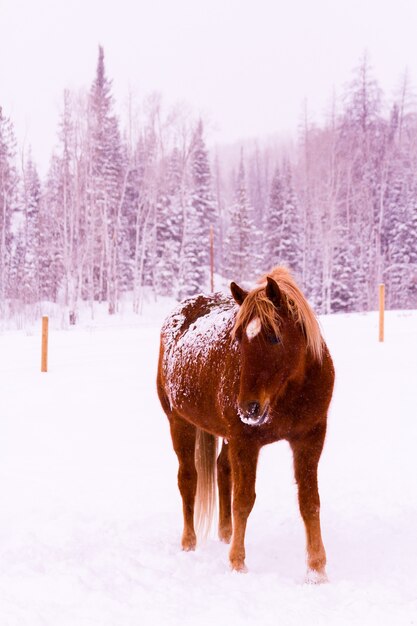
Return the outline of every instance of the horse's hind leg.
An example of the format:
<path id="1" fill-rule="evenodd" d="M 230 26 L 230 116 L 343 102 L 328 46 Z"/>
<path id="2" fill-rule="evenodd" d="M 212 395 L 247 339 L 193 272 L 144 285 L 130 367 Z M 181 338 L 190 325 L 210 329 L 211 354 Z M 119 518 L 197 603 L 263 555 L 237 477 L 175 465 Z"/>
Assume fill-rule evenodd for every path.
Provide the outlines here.
<path id="1" fill-rule="evenodd" d="M 231 498 L 232 492 L 231 470 L 229 456 L 228 444 L 223 441 L 221 452 L 218 458 L 217 463 L 218 486 L 219 492 L 219 527 L 218 532 L 220 540 L 226 543 L 230 543 L 232 532 Z"/>
<path id="2" fill-rule="evenodd" d="M 182 538 L 182 548 L 187 551 L 194 550 L 196 546 L 196 535 L 194 527 L 194 507 L 197 484 L 197 474 L 195 466 L 195 452 L 196 428 L 192 425 L 178 417 L 171 416 L 170 423 L 171 435 L 174 449 L 177 455 L 179 464 L 178 477 L 178 485 L 182 498 L 183 506 L 184 526 Z"/>
<path id="3" fill-rule="evenodd" d="M 320 501 L 318 489 L 317 470 L 325 435 L 325 426 L 316 430 L 305 438 L 290 443 L 293 451 L 295 476 L 298 485 L 299 507 L 305 525 L 307 545 L 307 562 L 309 570 L 307 576 L 307 581 L 316 583 L 325 582 L 327 578 L 325 570 L 326 562 L 326 554 L 321 535 L 320 516 Z"/>

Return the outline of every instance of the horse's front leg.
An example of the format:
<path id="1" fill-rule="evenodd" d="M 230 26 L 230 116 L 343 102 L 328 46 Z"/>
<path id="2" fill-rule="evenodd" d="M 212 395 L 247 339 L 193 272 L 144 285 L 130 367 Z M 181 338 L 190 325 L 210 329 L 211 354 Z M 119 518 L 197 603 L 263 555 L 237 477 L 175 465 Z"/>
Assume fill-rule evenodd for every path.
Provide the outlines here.
<path id="1" fill-rule="evenodd" d="M 307 576 L 307 582 L 319 583 L 327 581 L 326 568 L 326 554 L 321 535 L 320 514 L 320 502 L 317 475 L 318 464 L 322 450 L 325 436 L 325 426 L 316 429 L 305 438 L 290 442 L 293 451 L 295 476 L 298 487 L 299 507 L 305 526 L 306 534 L 308 571 Z"/>
<path id="2" fill-rule="evenodd" d="M 245 548 L 244 543 L 247 520 L 252 509 L 256 498 L 255 487 L 257 463 L 259 452 L 259 447 L 250 442 L 244 440 L 240 440 L 236 442 L 229 441 L 229 456 L 232 470 L 233 492 L 233 531 L 231 548 L 229 554 L 230 563 L 233 570 L 244 572 L 246 571 L 245 560 Z"/>

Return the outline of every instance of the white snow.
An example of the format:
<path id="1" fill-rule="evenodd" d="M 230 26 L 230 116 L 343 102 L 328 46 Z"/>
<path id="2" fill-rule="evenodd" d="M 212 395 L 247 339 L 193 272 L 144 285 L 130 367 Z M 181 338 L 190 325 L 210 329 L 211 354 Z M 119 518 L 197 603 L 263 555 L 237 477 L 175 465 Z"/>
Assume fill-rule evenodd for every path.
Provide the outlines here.
<path id="1" fill-rule="evenodd" d="M 417 453 L 417 312 L 393 312 L 386 314 L 386 342 L 377 343 L 377 314 L 332 316 L 320 319 L 335 362 L 337 378 L 326 444 L 320 467 L 323 536 L 327 552 L 329 584 L 305 585 L 304 531 L 297 505 L 290 454 L 287 443 L 277 443 L 262 450 L 257 483 L 257 500 L 248 524 L 246 543 L 248 574 L 231 573 L 228 564 L 228 547 L 213 536 L 193 554 L 180 551 L 182 523 L 181 503 L 176 484 L 177 465 L 167 423 L 156 397 L 155 378 L 160 325 L 167 303 L 150 306 L 142 318 L 125 315 L 107 322 L 84 320 L 81 326 L 62 331 L 52 325 L 49 341 L 49 373 L 40 374 L 40 325 L 25 331 L 3 331 L 0 335 L 0 626 L 41 626 L 253 625 L 322 625 L 399 626 L 417 623 Z"/>

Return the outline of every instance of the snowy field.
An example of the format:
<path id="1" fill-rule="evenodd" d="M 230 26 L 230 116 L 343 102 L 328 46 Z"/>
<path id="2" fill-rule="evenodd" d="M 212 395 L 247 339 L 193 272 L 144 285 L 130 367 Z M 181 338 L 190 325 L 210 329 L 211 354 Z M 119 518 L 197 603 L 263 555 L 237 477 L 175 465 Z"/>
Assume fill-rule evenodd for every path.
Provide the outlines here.
<path id="1" fill-rule="evenodd" d="M 304 529 L 298 510 L 289 449 L 285 442 L 262 449 L 255 507 L 249 519 L 246 542 L 248 575 L 232 573 L 228 565 L 228 547 L 212 537 L 193 554 L 180 551 L 182 523 L 181 503 L 176 484 L 177 461 L 171 446 L 168 426 L 155 394 L 155 377 L 160 323 L 168 305 L 148 306 L 141 318 L 125 315 L 111 320 L 83 321 L 77 328 L 50 330 L 49 373 L 40 374 L 40 328 L 0 332 L 0 626 L 43 626 L 254 625 L 322 625 L 399 626 L 417 623 L 417 312 L 387 313 L 385 344 L 377 343 L 377 314 L 329 316 L 320 320 L 336 364 L 337 384 L 330 414 L 328 435 L 320 466 L 323 535 L 328 557 L 329 584 L 318 586 L 305 585 Z"/>

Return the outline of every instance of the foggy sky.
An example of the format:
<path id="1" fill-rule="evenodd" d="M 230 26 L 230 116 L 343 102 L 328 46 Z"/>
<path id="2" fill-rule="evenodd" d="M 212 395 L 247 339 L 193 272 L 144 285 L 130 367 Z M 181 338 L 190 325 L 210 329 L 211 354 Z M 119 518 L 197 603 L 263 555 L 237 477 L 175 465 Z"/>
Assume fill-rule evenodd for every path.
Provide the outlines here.
<path id="1" fill-rule="evenodd" d="M 167 104 L 178 100 L 187 102 L 195 113 L 209 120 L 209 143 L 226 142 L 278 132 L 295 134 L 306 98 L 311 119 L 321 120 L 334 92 L 340 95 L 366 49 L 376 77 L 390 100 L 406 68 L 413 82 L 417 77 L 417 2 L 413 0 L 208 0 L 38 0 L 0 0 L 0 104 L 14 123 L 20 146 L 32 146 L 34 159 L 45 169 L 56 138 L 57 124 L 64 89 L 89 88 L 94 77 L 99 44 L 104 46 L 107 75 L 111 78 L 118 112 L 123 113 L 129 90 L 139 102 L 148 92 L 161 91 Z"/>

